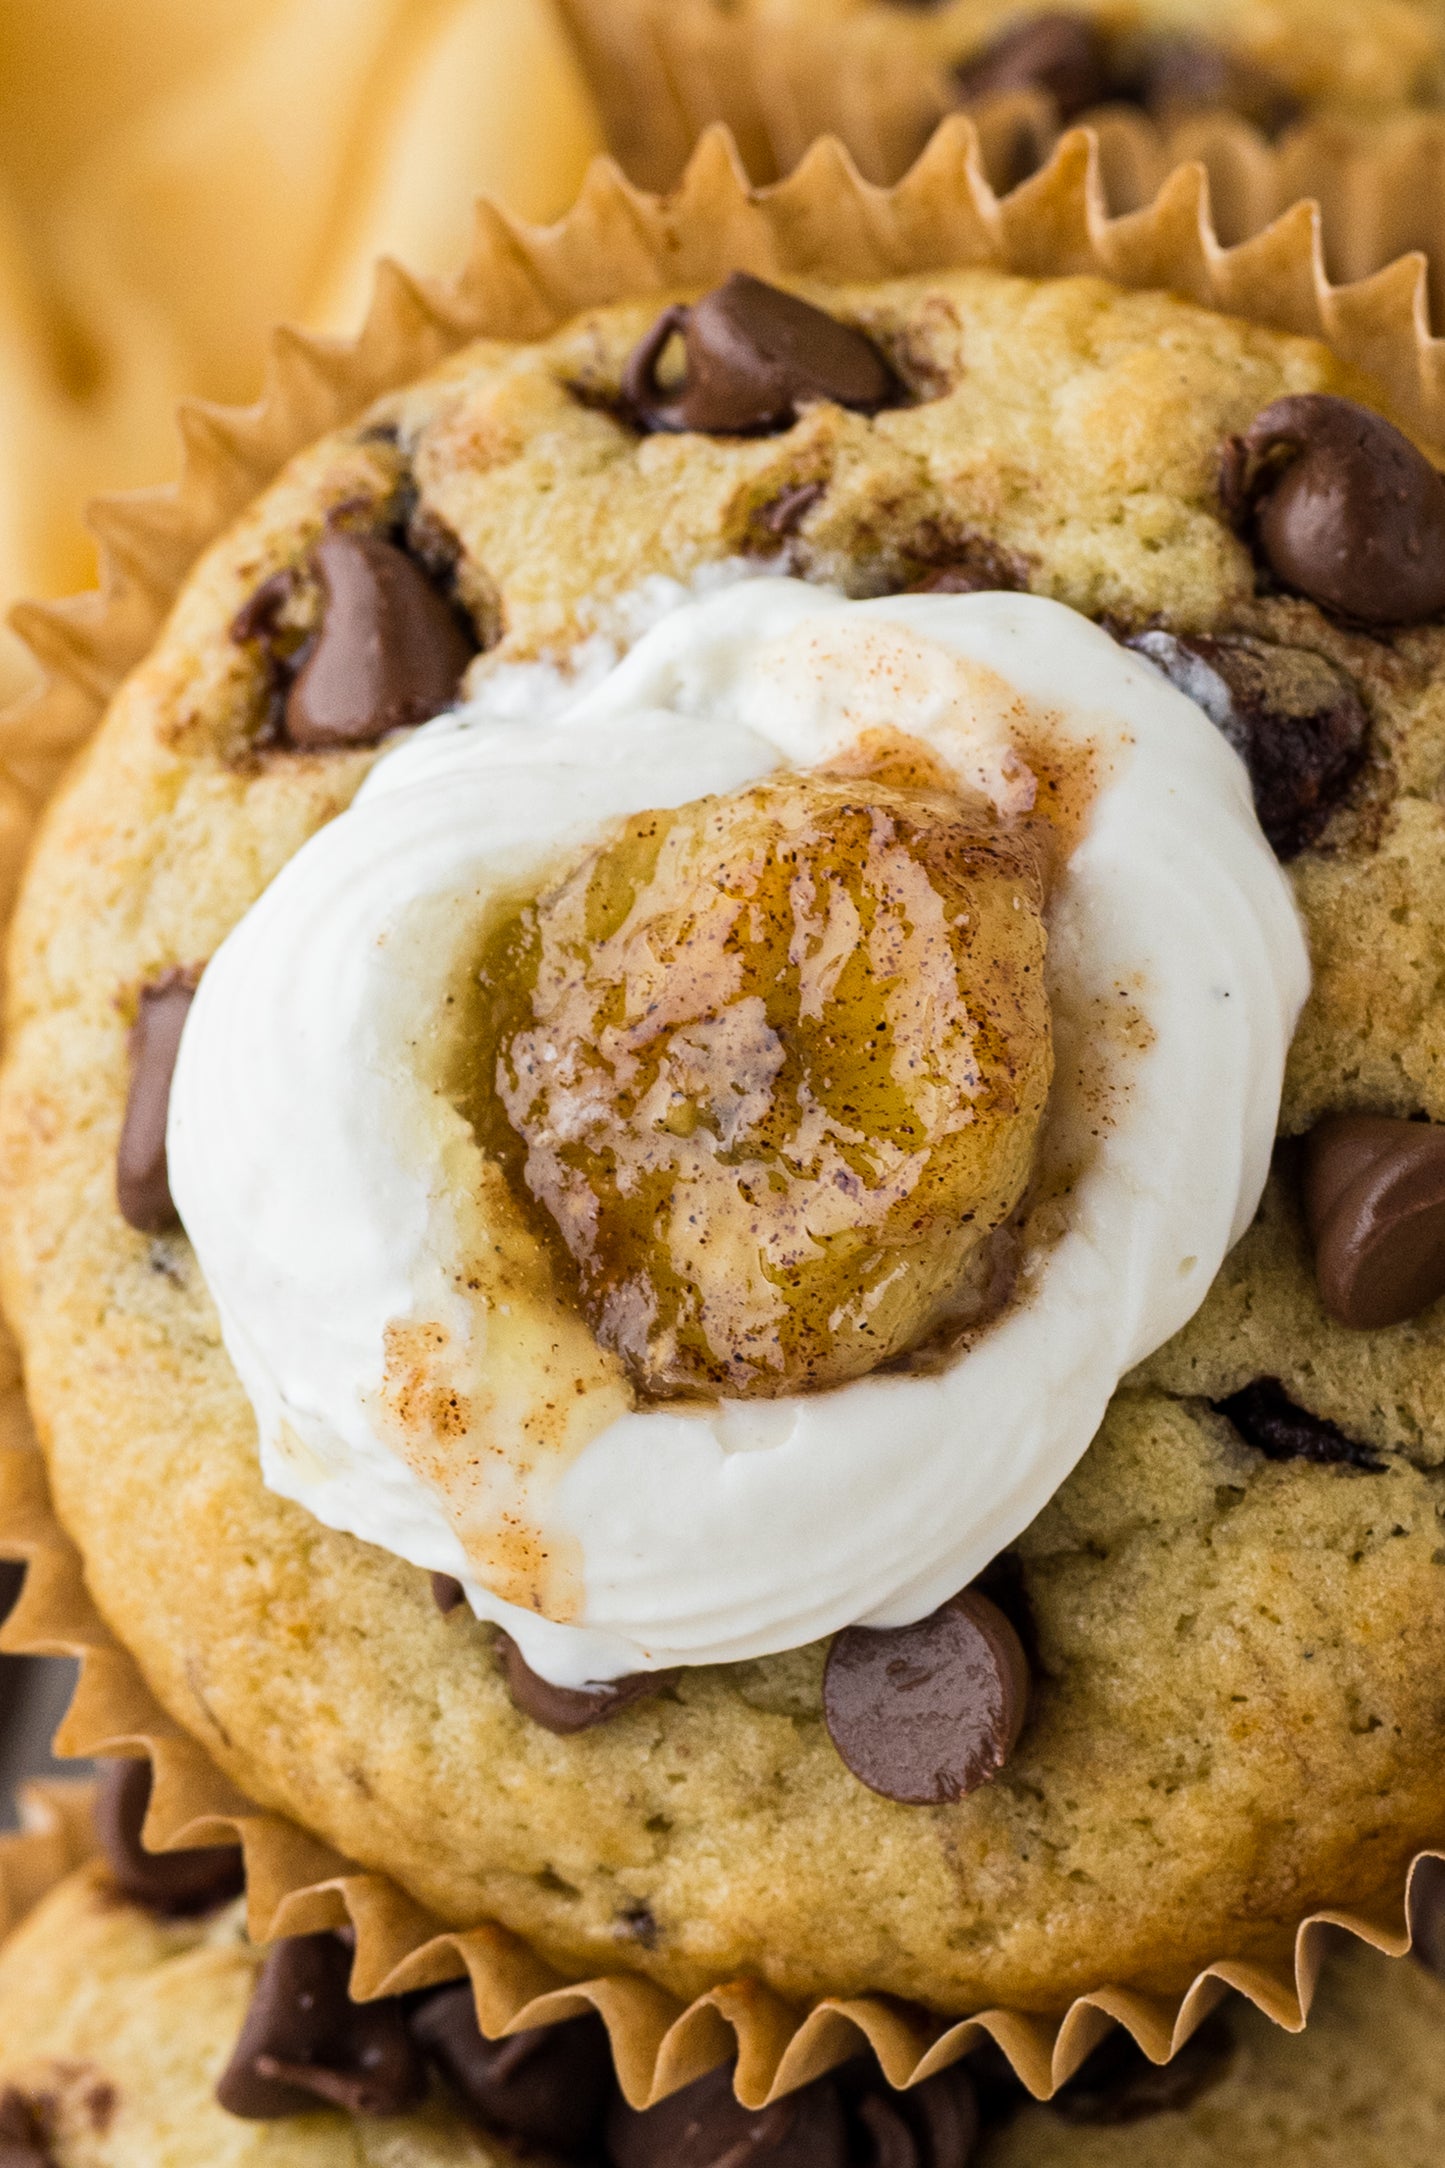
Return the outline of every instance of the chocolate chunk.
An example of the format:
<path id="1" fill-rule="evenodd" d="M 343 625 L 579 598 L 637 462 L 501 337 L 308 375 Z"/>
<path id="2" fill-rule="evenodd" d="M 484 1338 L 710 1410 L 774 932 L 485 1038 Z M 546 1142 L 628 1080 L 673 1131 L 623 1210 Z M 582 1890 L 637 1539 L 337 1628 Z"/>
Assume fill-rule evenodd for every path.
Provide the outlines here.
<path id="1" fill-rule="evenodd" d="M 1374 412 L 1347 399 L 1321 393 L 1280 398 L 1257 415 L 1242 437 L 1227 440 L 1221 468 L 1221 493 L 1227 511 L 1243 525 L 1277 581 L 1345 619 L 1381 626 L 1419 623 L 1445 610 L 1445 478 L 1400 431 Z"/>
<path id="2" fill-rule="evenodd" d="M 1181 34 L 1163 34 L 1142 39 L 1122 50 L 1115 66 L 1113 92 L 1141 105 L 1165 127 L 1197 112 L 1210 109 L 1231 111 L 1271 137 L 1303 117 L 1304 106 L 1276 76 L 1209 40 Z"/>
<path id="3" fill-rule="evenodd" d="M 744 2109 L 735 2098 L 731 2068 L 717 2069 L 647 2111 L 634 2111 L 618 2098 L 607 2120 L 607 2155 L 614 2168 L 735 2168 L 759 2156 L 775 2168 L 951 2168 L 967 2168 L 978 2132 L 978 2110 L 970 2073 L 960 2062 L 903 2093 L 889 2088 L 873 2056 L 858 2057 L 761 2111 Z"/>
<path id="4" fill-rule="evenodd" d="M 15 2088 L 7 2086 L 0 2090 L 0 2168 L 57 2168 L 48 2146 L 46 2132 L 40 2116 L 29 2100 Z"/>
<path id="5" fill-rule="evenodd" d="M 1408 1911 L 1413 1956 L 1428 1969 L 1445 1980 L 1445 1861 L 1426 1857 L 1415 1867 L 1410 1881 Z"/>
<path id="6" fill-rule="evenodd" d="M 804 404 L 824 400 L 871 414 L 900 395 L 892 369 L 867 336 L 795 296 L 738 271 L 691 307 L 677 306 L 665 310 L 629 358 L 623 377 L 623 400 L 639 428 L 654 431 L 754 434 L 788 428 Z M 657 379 L 658 365 L 674 335 L 683 338 L 686 371 L 680 387 L 666 391 Z"/>
<path id="7" fill-rule="evenodd" d="M 1312 1414 L 1290 1401 L 1278 1379 L 1261 1378 L 1214 1405 L 1247 1443 L 1273 1461 L 1300 1459 L 1316 1463 L 1348 1465 L 1367 1472 L 1381 1472 L 1386 1464 L 1366 1446 L 1348 1437 L 1333 1421 Z"/>
<path id="8" fill-rule="evenodd" d="M 421 2099 L 426 2081 L 422 2054 L 408 2032 L 401 2002 L 396 1998 L 367 2003 L 352 2003 L 348 1993 L 350 1952 L 338 1935 L 321 1933 L 283 1939 L 270 1948 L 258 1975 L 240 2038 L 215 2091 L 221 2106 L 238 2117 L 259 2121 L 309 2111 L 320 2101 L 359 2116 L 389 2116 L 403 2113 Z"/>
<path id="9" fill-rule="evenodd" d="M 1052 11 L 1029 17 L 999 36 L 954 71 L 961 101 L 969 104 L 1011 93 L 1036 90 L 1051 96 L 1061 120 L 1067 122 L 1083 110 L 1104 101 L 1111 92 L 1108 45 L 1099 27 L 1076 14 Z"/>
<path id="10" fill-rule="evenodd" d="M 206 1912 L 234 1899 L 244 1888 L 244 1861 L 240 1846 L 231 1845 L 153 1852 L 143 1846 L 141 1833 L 150 1800 L 153 1777 L 151 1763 L 145 1758 L 114 1760 L 103 1765 L 94 1814 L 96 1833 L 112 1876 L 122 1895 L 163 1916 L 185 1916 Z"/>
<path id="11" fill-rule="evenodd" d="M 1377 1330 L 1409 1319 L 1445 1293 L 1445 1126 L 1366 1114 L 1326 1116 L 1309 1134 L 1304 1153 L 1303 1202 L 1314 1249 L 1316 1274 L 1322 1304 L 1336 1322 L 1356 1330 Z"/>
<path id="12" fill-rule="evenodd" d="M 444 1615 L 448 1615 L 465 1602 L 465 1591 L 461 1581 L 450 1575 L 434 1571 L 430 1577 L 431 1591 L 435 1607 Z"/>
<path id="13" fill-rule="evenodd" d="M 1161 2113 L 1182 2111 L 1223 2079 L 1235 2058 L 1235 2038 L 1226 2016 L 1218 2011 L 1204 2021 L 1174 2057 L 1162 2065 L 1150 2061 L 1121 2027 L 1108 2035 L 1048 2104 L 1053 2112 L 1070 2123 L 1119 2125 L 1140 2121 Z"/>
<path id="14" fill-rule="evenodd" d="M 938 1804 L 954 1801 L 991 1779 L 1003 1767 L 1022 1729 L 1029 1696 L 1028 1666 L 1018 1635 L 996 1605 L 975 1590 L 965 1590 L 918 1623 L 889 1631 L 853 1626 L 835 1636 L 824 1672 L 823 1705 L 828 1731 L 845 1765 L 871 1789 L 902 1804 Z"/>
<path id="15" fill-rule="evenodd" d="M 410 2032 L 469 2110 L 487 2127 L 536 2147 L 567 2154 L 593 2154 L 614 2088 L 609 2041 L 601 2019 L 590 2015 L 488 2041 L 479 2031 L 471 1985 L 463 1983 L 443 1988 L 412 2011 Z"/>
<path id="16" fill-rule="evenodd" d="M 127 1101 L 117 1154 L 116 1191 L 120 1213 L 132 1227 L 147 1233 L 161 1233 L 180 1224 L 167 1182 L 166 1135 L 171 1084 L 182 1032 L 195 991 L 197 973 L 174 968 L 141 989 L 136 1019 L 129 1037 L 130 1077 Z"/>
<path id="17" fill-rule="evenodd" d="M 627 1675 L 614 1681 L 576 1689 L 555 1686 L 535 1673 L 526 1663 L 514 1641 L 504 1633 L 497 1634 L 497 1652 L 512 1701 L 517 1710 L 548 1730 L 562 1736 L 580 1732 L 607 1721 L 632 1703 L 651 1697 L 673 1682 L 677 1675 L 675 1670 Z"/>
<path id="18" fill-rule="evenodd" d="M 336 529 L 317 542 L 314 558 L 325 595 L 321 629 L 292 685 L 285 706 L 285 737 L 300 750 L 322 750 L 373 744 L 392 731 L 421 723 L 454 704 L 462 676 L 477 647 L 455 612 L 402 549 L 372 534 Z"/>
<path id="19" fill-rule="evenodd" d="M 771 2168 L 848 2168 L 850 2155 L 848 2125 L 838 2088 L 824 2078 L 760 2110 L 747 2110 L 735 2099 L 732 2068 L 723 2065 L 644 2112 L 634 2110 L 618 2097 L 607 2119 L 607 2155 L 614 2168 L 738 2168 L 743 2161 L 766 2160 Z"/>
<path id="20" fill-rule="evenodd" d="M 1317 837 L 1361 766 L 1369 731 L 1369 718 L 1350 678 L 1311 650 L 1283 646 L 1246 635 L 1179 635 L 1152 629 L 1129 638 L 1125 643 L 1150 659 L 1176 687 L 1200 706 L 1243 760 L 1249 772 L 1260 826 L 1281 860 L 1292 857 Z"/>

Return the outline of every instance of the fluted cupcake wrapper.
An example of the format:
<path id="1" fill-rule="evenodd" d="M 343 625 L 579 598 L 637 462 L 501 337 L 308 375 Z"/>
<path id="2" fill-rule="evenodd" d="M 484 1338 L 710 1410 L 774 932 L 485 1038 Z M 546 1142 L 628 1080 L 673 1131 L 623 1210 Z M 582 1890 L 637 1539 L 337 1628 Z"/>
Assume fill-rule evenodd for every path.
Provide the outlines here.
<path id="1" fill-rule="evenodd" d="M 20 1828 L 0 1834 L 0 1943 L 51 1890 L 97 1851 L 92 1815 L 95 1786 L 84 1779 L 47 1779 L 23 1785 L 19 1793 Z"/>
<path id="2" fill-rule="evenodd" d="M 183 409 L 184 471 L 176 488 L 104 500 L 93 509 L 104 573 L 98 594 L 19 610 L 15 620 L 49 672 L 45 691 L 0 717 L 0 876 L 7 910 L 29 835 L 68 759 L 85 743 L 122 678 L 145 655 L 194 560 L 297 450 L 477 337 L 542 338 L 578 310 L 628 297 L 710 286 L 731 270 L 858 281 L 975 264 L 1041 275 L 1096 271 L 1130 287 L 1159 286 L 1275 329 L 1324 337 L 1344 359 L 1373 373 L 1394 411 L 1425 439 L 1445 444 L 1445 343 L 1430 336 L 1425 262 L 1409 257 L 1345 286 L 1327 276 L 1316 206 L 1300 202 L 1264 231 L 1232 248 L 1217 239 L 1203 165 L 1175 169 L 1151 204 L 1113 220 L 1105 212 L 1098 138 L 1085 130 L 1064 137 L 1047 168 L 1002 201 L 988 187 L 973 126 L 953 118 L 891 192 L 865 183 L 838 143 L 819 142 L 788 181 L 762 193 L 750 189 L 731 141 L 719 130 L 703 140 L 672 198 L 647 197 L 601 162 L 566 220 L 539 231 L 480 207 L 470 262 L 455 286 L 426 285 L 383 263 L 367 324 L 352 344 L 277 332 L 264 399 L 248 410 Z M 597 2009 L 607 2023 L 625 2095 L 642 2106 L 736 2055 L 738 2095 L 751 2106 L 805 2083 L 869 2043 L 895 2086 L 916 2083 L 991 2036 L 1031 2092 L 1046 2098 L 1117 2020 L 1156 2061 L 1174 2054 L 1228 1986 L 1239 1989 L 1283 2027 L 1304 2023 L 1329 1925 L 1341 1926 L 1392 1954 L 1408 1947 L 1404 1883 L 1374 1910 L 1316 1914 L 1299 1922 L 1290 1961 L 1270 1964 L 1222 1952 L 1179 1996 L 1103 1982 L 1055 2017 L 994 2008 L 955 2023 L 881 1995 L 795 2006 L 756 1980 L 730 1981 L 686 2006 L 656 1984 L 625 1972 L 570 1982 L 499 1924 L 451 1932 L 383 1874 L 358 1867 L 284 1817 L 255 1809 L 165 1712 L 86 1594 L 80 1558 L 54 1517 L 12 1362 L 0 1349 L 0 1552 L 30 1560 L 25 1592 L 2 1637 L 7 1648 L 78 1656 L 81 1680 L 57 1744 L 67 1754 L 146 1753 L 156 1772 L 147 1838 L 161 1848 L 239 1840 L 246 1852 L 251 1930 L 259 1939 L 351 1923 L 356 1931 L 355 1992 L 368 1997 L 469 1974 L 483 2030 L 492 2035 Z M 25 1873 L 10 1865 L 9 1902 L 24 1904 Z"/>

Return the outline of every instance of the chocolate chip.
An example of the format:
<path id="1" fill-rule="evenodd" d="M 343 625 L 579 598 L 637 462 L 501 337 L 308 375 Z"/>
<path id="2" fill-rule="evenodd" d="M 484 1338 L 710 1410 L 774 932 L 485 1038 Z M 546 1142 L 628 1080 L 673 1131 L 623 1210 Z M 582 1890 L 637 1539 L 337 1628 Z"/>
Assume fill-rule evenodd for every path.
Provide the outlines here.
<path id="1" fill-rule="evenodd" d="M 373 744 L 392 731 L 422 723 L 454 703 L 462 676 L 476 649 L 455 612 L 403 550 L 373 534 L 338 530 L 323 535 L 313 554 L 325 597 L 321 628 L 285 699 L 285 735 L 298 750 L 322 750 Z"/>
<path id="2" fill-rule="evenodd" d="M 283 1939 L 271 1947 L 258 1974 L 241 2036 L 215 2091 L 221 2106 L 240 2118 L 263 2120 L 313 2110 L 319 2100 L 358 2116 L 396 2116 L 416 2104 L 424 2092 L 425 2074 L 421 2053 L 409 2034 L 399 1999 L 352 2003 L 348 1993 L 350 1953 L 339 1935 L 320 1933 Z"/>
<path id="3" fill-rule="evenodd" d="M 954 71 L 959 94 L 966 104 L 1021 91 L 1040 91 L 1052 98 L 1061 120 L 1066 122 L 1085 109 L 1106 100 L 1111 88 L 1107 42 L 1099 28 L 1079 15 L 1062 11 L 1033 15 L 1002 34 Z"/>
<path id="4" fill-rule="evenodd" d="M 153 1778 L 151 1763 L 145 1758 L 114 1760 L 103 1765 L 94 1813 L 97 1837 L 114 1881 L 124 1896 L 163 1916 L 186 1916 L 208 1911 L 234 1899 L 244 1888 L 244 1861 L 240 1846 L 231 1845 L 153 1852 L 143 1846 L 141 1833 L 150 1800 Z"/>
<path id="5" fill-rule="evenodd" d="M 450 1575 L 434 1571 L 430 1577 L 431 1592 L 435 1606 L 445 1617 L 465 1602 L 465 1591 L 461 1581 Z"/>
<path id="6" fill-rule="evenodd" d="M 131 1226 L 145 1233 L 161 1233 L 180 1224 L 167 1182 L 166 1135 L 171 1084 L 184 1024 L 194 995 L 197 973 L 175 968 L 141 988 L 136 1019 L 129 1037 L 130 1080 L 116 1163 L 116 1195 L 121 1214 Z"/>
<path id="7" fill-rule="evenodd" d="M 1262 1378 L 1215 1404 L 1247 1444 L 1274 1461 L 1301 1459 L 1319 1464 L 1340 1464 L 1371 1472 L 1381 1472 L 1386 1464 L 1366 1446 L 1350 1438 L 1332 1421 L 1312 1414 L 1290 1401 L 1278 1379 Z"/>
<path id="8" fill-rule="evenodd" d="M 823 1705 L 828 1731 L 845 1765 L 871 1789 L 902 1804 L 938 1804 L 954 1801 L 991 1779 L 1004 1766 L 1023 1726 L 1029 1695 L 1028 1665 L 1018 1636 L 996 1605 L 975 1590 L 965 1590 L 918 1623 L 897 1629 L 847 1628 L 833 1639 L 824 1674 Z"/>
<path id="9" fill-rule="evenodd" d="M 795 296 L 740 271 L 692 305 L 666 309 L 628 359 L 622 385 L 624 403 L 638 426 L 651 431 L 694 431 L 726 435 L 764 433 L 789 427 L 804 404 L 824 400 L 871 414 L 900 395 L 892 369 L 867 336 Z M 656 370 L 674 336 L 682 337 L 686 368 L 682 384 L 669 392 L 659 384 Z"/>
<path id="10" fill-rule="evenodd" d="M 674 1681 L 677 1671 L 635 1674 L 579 1689 L 555 1686 L 535 1673 L 526 1663 L 514 1641 L 504 1633 L 497 1634 L 497 1652 L 512 1701 L 519 1712 L 553 1733 L 565 1735 L 581 1732 L 611 1719 L 630 1704 L 653 1696 Z"/>
<path id="11" fill-rule="evenodd" d="M 1322 1304 L 1334 1320 L 1355 1330 L 1377 1330 L 1409 1319 L 1445 1293 L 1445 1126 L 1364 1114 L 1326 1116 L 1309 1134 L 1304 1153 L 1303 1202 L 1314 1249 L 1316 1275 Z"/>
<path id="12" fill-rule="evenodd" d="M 762 2110 L 745 2110 L 735 2098 L 731 2068 L 716 2069 L 647 2111 L 634 2111 L 617 2099 L 607 2121 L 607 2154 L 614 2168 L 736 2168 L 759 2156 L 773 2168 L 967 2168 L 978 2132 L 978 2108 L 968 2070 L 960 2062 L 905 2092 L 891 2090 L 872 2055 L 858 2057 Z"/>
<path id="13" fill-rule="evenodd" d="M 531 2145 L 569 2155 L 593 2153 L 614 2087 L 610 2049 L 604 2025 L 595 2015 L 531 2029 L 494 2041 L 485 2040 L 477 2023 L 473 1993 L 467 1982 L 438 1990 L 411 2012 L 409 2031 L 465 2105 L 484 2126 Z"/>
<path id="14" fill-rule="evenodd" d="M 759 523 L 765 534 L 774 539 L 782 540 L 794 533 L 808 513 L 826 493 L 826 485 L 821 480 L 793 485 L 783 490 L 760 510 Z"/>
<path id="15" fill-rule="evenodd" d="M 1125 43 L 1115 59 L 1113 94 L 1138 103 L 1165 127 L 1201 110 L 1227 110 L 1244 119 L 1270 137 L 1304 117 L 1302 103 L 1276 76 L 1211 41 L 1182 34 L 1164 33 Z"/>
<path id="16" fill-rule="evenodd" d="M 41 2117 L 30 2101 L 14 2087 L 0 2088 L 0 2168 L 57 2168 L 48 2146 L 47 2137 Z"/>
<path id="17" fill-rule="evenodd" d="M 1235 2058 L 1236 2044 L 1227 2017 L 1216 2011 L 1190 2037 L 1177 2054 L 1164 2064 L 1152 2063 L 1121 2027 L 1107 2036 L 1049 2103 L 1052 2112 L 1071 2124 L 1119 2125 L 1186 2108 L 1223 2079 Z"/>
<path id="18" fill-rule="evenodd" d="M 1227 440 L 1221 468 L 1221 493 L 1227 511 L 1243 525 L 1277 581 L 1345 619 L 1381 626 L 1419 623 L 1445 610 L 1445 478 L 1400 431 L 1372 411 L 1347 399 L 1321 393 L 1280 398 L 1257 415 L 1243 436 Z"/>
<path id="19" fill-rule="evenodd" d="M 607 2154 L 614 2168 L 740 2168 L 743 2161 L 766 2160 L 771 2168 L 849 2168 L 848 2126 L 838 2088 L 824 2080 L 801 2089 L 760 2110 L 745 2109 L 735 2098 L 732 2069 L 723 2065 L 644 2112 L 631 2109 L 619 2097 L 607 2119 Z"/>
<path id="20" fill-rule="evenodd" d="M 1311 650 L 1288 647 L 1245 635 L 1179 635 L 1151 629 L 1127 639 L 1126 644 L 1148 657 L 1178 689 L 1202 708 L 1247 766 L 1261 828 L 1281 860 L 1291 858 L 1317 837 L 1362 764 L 1370 719 L 1350 678 Z"/>
<path id="21" fill-rule="evenodd" d="M 1408 1911 L 1413 1955 L 1429 1970 L 1445 1980 L 1445 1861 L 1426 1857 L 1415 1867 L 1410 1882 Z"/>

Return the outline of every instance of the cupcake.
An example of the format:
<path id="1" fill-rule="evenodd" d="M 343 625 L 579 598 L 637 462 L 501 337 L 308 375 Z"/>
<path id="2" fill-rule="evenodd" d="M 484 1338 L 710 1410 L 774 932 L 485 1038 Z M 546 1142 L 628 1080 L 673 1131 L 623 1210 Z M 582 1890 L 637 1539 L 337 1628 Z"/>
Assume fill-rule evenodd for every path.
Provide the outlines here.
<path id="1" fill-rule="evenodd" d="M 1048 268 L 1053 233 L 1079 234 L 1084 173 L 1063 162 L 1008 231 L 1020 270 L 928 267 L 995 212 L 944 146 L 871 229 L 908 275 L 856 277 L 850 193 L 824 172 L 756 210 L 715 161 L 672 209 L 594 191 L 527 298 L 506 240 L 448 360 L 371 331 L 331 428 L 266 480 L 256 438 L 207 481 L 213 533 L 42 824 L 15 923 L 3 1093 L 4 1279 L 55 1503 L 105 1630 L 85 1607 L 29 1476 L 24 1541 L 48 1568 L 34 1633 L 110 1650 L 75 1746 L 185 1734 L 230 1782 L 195 1780 L 191 1816 L 236 1817 L 234 1785 L 291 1831 L 269 1885 L 311 1924 L 346 1894 L 366 1993 L 466 1959 L 492 2026 L 547 1988 L 589 1979 L 641 2093 L 679 2003 L 701 1996 L 661 2087 L 720 2060 L 716 2007 L 744 2032 L 744 2090 L 799 2083 L 845 2049 L 824 2005 L 845 1998 L 896 2075 L 964 2047 L 945 2021 L 992 2009 L 1025 2060 L 1081 1994 L 1189 2031 L 1200 1969 L 1226 1960 L 1280 2010 L 1300 1922 L 1323 1906 L 1391 1926 L 1412 1857 L 1440 1836 L 1439 1183 L 1437 773 L 1445 491 L 1387 293 L 1324 305 L 1340 347 L 1269 325 L 1289 239 L 1221 261 L 1235 311 Z M 1172 231 L 1168 205 L 1133 237 L 1155 280 Z M 773 218 L 812 236 L 807 276 L 771 238 Z"/>
<path id="2" fill-rule="evenodd" d="M 1307 2036 L 1293 2039 L 1235 1996 L 1214 2013 L 1168 2066 L 1151 2065 L 1122 2032 L 1109 2035 L 1047 2107 L 1033 2103 L 995 2051 L 978 2051 L 906 2093 L 893 2092 L 866 2054 L 762 2110 L 739 2105 L 725 2064 L 644 2112 L 628 2108 L 614 2086 L 602 2027 L 590 2017 L 485 2042 L 464 1984 L 358 2004 L 346 1992 L 351 1955 L 343 1938 L 324 1932 L 286 1938 L 262 1952 L 245 1937 L 222 1854 L 168 1853 L 162 1868 L 136 1844 L 147 1773 L 135 1763 L 118 1765 L 101 1798 L 105 1852 L 52 1887 L 0 1951 L 0 2143 L 14 2168 L 100 2168 L 143 2159 L 154 2168 L 214 2168 L 218 2162 L 429 2164 L 505 2168 L 516 2159 L 601 2168 L 648 2168 L 681 2160 L 708 2168 L 742 2157 L 820 2168 L 895 2160 L 912 2168 L 1136 2168 L 1227 2159 L 1262 2168 L 1285 2149 L 1324 2168 L 1434 2168 L 1445 2127 L 1438 2049 L 1445 1993 L 1433 1971 L 1342 1940 L 1326 1966 Z"/>
<path id="3" fill-rule="evenodd" d="M 610 143 L 632 176 L 648 186 L 671 185 L 695 136 L 711 121 L 732 126 L 755 180 L 786 173 L 818 132 L 837 133 L 869 178 L 890 183 L 901 174 L 940 115 L 962 107 L 977 119 L 986 169 L 995 186 L 1008 189 L 1043 164 L 1063 129 L 1081 120 L 1100 128 L 1109 150 L 1104 176 L 1115 211 L 1139 208 L 1181 158 L 1202 156 L 1229 195 L 1238 192 L 1238 172 L 1270 168 L 1269 145 L 1285 135 L 1288 164 L 1341 165 L 1390 122 L 1438 109 L 1445 84 L 1445 41 L 1437 9 L 1419 0 L 1386 0 L 1370 7 L 1330 0 L 1322 13 L 1298 0 L 1263 8 L 1242 0 L 1078 0 L 1061 8 L 997 0 L 696 0 L 663 9 L 650 0 L 566 0 L 569 16 L 604 110 Z M 1257 225 L 1295 198 L 1284 193 L 1266 207 Z"/>

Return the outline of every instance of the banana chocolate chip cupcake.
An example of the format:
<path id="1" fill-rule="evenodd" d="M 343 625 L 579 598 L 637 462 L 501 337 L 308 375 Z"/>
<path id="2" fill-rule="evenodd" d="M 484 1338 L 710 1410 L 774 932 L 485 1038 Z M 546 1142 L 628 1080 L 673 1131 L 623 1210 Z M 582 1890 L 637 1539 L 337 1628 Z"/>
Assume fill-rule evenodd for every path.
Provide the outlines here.
<path id="1" fill-rule="evenodd" d="M 738 273 L 707 294 L 599 307 L 540 344 L 480 343 L 298 457 L 205 556 L 48 817 L 14 928 L 3 1105 L 5 1283 L 57 1503 L 100 1609 L 166 1708 L 247 1792 L 398 1883 L 449 1928 L 503 1922 L 568 1975 L 624 1969 L 687 1995 L 748 1974 L 797 1999 L 880 1990 L 952 2014 L 998 2002 L 1050 2012 L 1102 1981 L 1173 1991 L 1220 1954 L 1280 1959 L 1309 1909 L 1383 1901 L 1443 1822 L 1445 1571 L 1437 1473 L 1445 1457 L 1445 854 L 1445 478 L 1328 349 L 1158 294 L 981 269 L 794 292 Z"/>
<path id="2" fill-rule="evenodd" d="M 213 2168 L 223 2163 L 315 2168 L 344 2163 L 393 2168 L 508 2168 L 520 2158 L 551 2168 L 722 2168 L 744 2157 L 777 2168 L 1199 2168 L 1226 2160 L 1263 2168 L 1283 2157 L 1319 2168 L 1436 2168 L 1445 2138 L 1445 2093 L 1438 2050 L 1445 1992 L 1430 1966 L 1439 1953 L 1438 1905 L 1416 1907 L 1417 1948 L 1425 1963 L 1389 1959 L 1342 1938 L 1320 1981 L 1307 2034 L 1296 2039 L 1233 1996 L 1164 2068 L 1149 2063 L 1122 2030 L 1111 2033 L 1046 2107 L 1033 2102 L 990 2046 L 902 2093 L 891 2090 L 866 2052 L 760 2111 L 738 2104 L 727 2064 L 640 2113 L 620 2098 L 600 2021 L 587 2017 L 486 2042 L 464 1983 L 358 2004 L 347 1993 L 351 1954 L 342 1936 L 323 1932 L 286 1938 L 261 1951 L 245 1939 L 230 1852 L 148 1854 L 138 1842 L 149 1770 L 133 1762 L 107 1778 L 102 1816 L 105 1856 L 58 1885 L 0 1951 L 0 2158 L 8 2168 Z"/>
<path id="3" fill-rule="evenodd" d="M 829 17 L 889 28 L 925 61 L 950 70 L 956 97 L 967 106 L 1021 90 L 1041 92 L 1062 125 L 1104 105 L 1131 104 L 1167 126 L 1200 113 L 1234 113 L 1270 135 L 1317 113 L 1369 120 L 1439 102 L 1445 86 L 1445 22 L 1429 0 L 1321 0 L 1280 0 L 1266 8 L 1247 0 L 1071 0 L 1066 6 L 1031 6 L 1020 0 L 754 0 L 750 11 L 765 21 L 811 26 Z"/>

